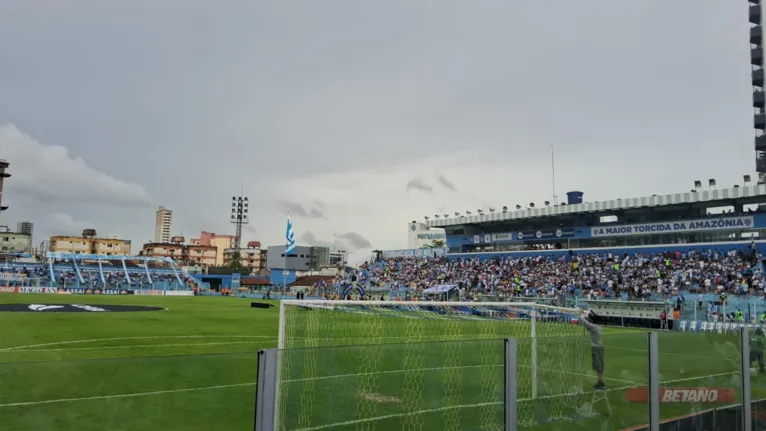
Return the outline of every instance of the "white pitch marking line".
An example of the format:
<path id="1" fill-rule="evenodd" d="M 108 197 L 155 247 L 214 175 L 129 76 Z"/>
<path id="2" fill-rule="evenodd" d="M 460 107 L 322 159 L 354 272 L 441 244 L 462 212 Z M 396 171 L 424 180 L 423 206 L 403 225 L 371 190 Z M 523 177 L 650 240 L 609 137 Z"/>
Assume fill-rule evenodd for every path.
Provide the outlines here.
<path id="1" fill-rule="evenodd" d="M 46 343 L 17 346 L 0 349 L 0 352 L 11 351 L 22 349 L 27 349 L 37 347 L 44 347 L 61 345 L 78 344 L 97 342 L 119 341 L 126 340 L 153 339 L 172 339 L 195 338 L 254 338 L 265 339 L 269 338 L 276 339 L 274 336 L 244 335 L 175 335 L 171 336 L 151 336 L 129 337 L 104 338 L 100 339 L 89 339 L 65 341 Z"/>
<path id="2" fill-rule="evenodd" d="M 224 345 L 239 344 L 256 343 L 276 341 L 276 339 L 272 340 L 260 340 L 238 341 L 224 342 L 202 343 L 190 343 L 168 344 L 131 345 L 121 346 L 80 347 L 72 348 L 44 349 L 21 349 L 13 350 L 6 353 L 25 352 L 48 352 L 71 351 L 97 350 L 120 349 L 145 348 L 162 348 L 184 346 L 201 346 Z"/>
<path id="3" fill-rule="evenodd" d="M 213 386 L 170 390 L 156 391 L 137 393 L 108 395 L 74 398 L 70 398 L 36 401 L 20 402 L 0 404 L 0 408 L 9 407 L 16 407 L 69 402 L 125 398 L 158 395 L 174 393 L 221 389 L 227 388 L 249 386 L 255 385 L 257 383 L 242 383 L 238 384 L 220 385 Z M 331 424 L 310 428 L 306 428 L 293 431 L 309 431 L 330 428 L 336 426 L 350 425 L 377 420 L 399 417 L 410 415 L 454 409 L 474 407 L 488 405 L 499 405 L 503 402 L 492 402 L 470 405 L 448 406 L 437 409 L 425 410 L 404 413 L 341 423 Z M 693 377 L 663 381 L 661 384 L 665 384 L 709 378 L 735 374 L 739 374 L 739 372 L 726 372 L 710 375 Z M 631 388 L 640 383 L 631 384 L 633 385 L 607 389 L 607 391 L 611 391 L 622 390 Z M 565 396 L 567 394 L 560 394 L 558 395 L 542 396 L 535 399 L 547 399 Z M 534 399 L 528 398 L 518 400 L 521 401 L 531 401 Z"/>
<path id="4" fill-rule="evenodd" d="M 690 355 L 686 353 L 676 352 L 667 352 L 661 351 L 659 355 L 671 355 L 682 356 L 690 358 L 696 358 L 709 360 L 712 357 L 708 356 L 704 356 Z M 648 349 L 641 349 L 628 347 L 618 346 L 612 346 L 606 345 L 610 349 L 614 349 L 625 350 L 643 353 L 648 353 Z M 729 358 L 719 358 L 714 359 L 725 359 L 734 360 Z"/>
<path id="5" fill-rule="evenodd" d="M 390 370 L 362 373 L 335 375 L 284 380 L 286 383 L 332 379 L 337 378 L 341 378 L 356 377 L 383 374 L 392 374 L 425 371 L 435 371 L 451 369 L 464 369 L 483 368 L 487 367 L 492 368 L 498 368 L 503 367 L 503 364 L 492 364 L 490 365 L 476 365 L 464 366 L 446 367 L 424 368 L 405 370 Z M 537 368 L 540 370 L 586 377 L 592 376 L 588 374 L 567 371 L 543 368 Z M 622 383 L 639 384 L 639 383 L 627 380 L 605 377 L 604 379 Z M 519 366 L 527 368 L 534 368 L 530 365 L 519 364 Z"/>
<path id="6" fill-rule="evenodd" d="M 229 388 L 255 385 L 255 383 L 239 383 L 241 384 L 218 385 L 214 386 L 168 390 L 156 391 L 139 393 L 123 394 L 110 395 L 75 398 L 56 399 L 40 401 L 20 402 L 4 404 L 0 404 L 0 408 L 7 407 L 16 407 L 36 405 L 81 401 L 108 399 L 128 398 L 135 397 L 167 394 L 172 393 L 190 392 L 195 391 L 209 390 Z"/>
<path id="7" fill-rule="evenodd" d="M 120 337 L 96 339 L 87 339 L 64 341 L 17 346 L 4 348 L 0 348 L 0 352 L 12 351 L 22 349 L 28 349 L 38 347 L 45 347 L 61 345 L 80 344 L 95 342 L 121 341 L 126 340 L 155 339 L 172 339 L 195 338 L 245 338 L 268 339 L 277 339 L 277 337 L 272 335 L 168 335 L 164 336 L 149 336 L 127 337 Z M 329 337 L 320 338 L 310 337 L 288 337 L 289 340 L 317 339 L 326 340 L 334 340 L 337 338 Z M 405 341 L 409 341 L 409 337 L 379 337 L 379 339 L 392 339 Z M 431 335 L 424 338 L 439 338 L 439 341 L 451 341 L 449 340 L 440 340 L 445 337 L 438 335 Z M 467 334 L 459 336 L 460 338 L 477 336 L 475 334 Z M 346 337 L 345 339 L 368 339 L 368 337 L 354 337 L 350 338 Z M 501 340 L 500 338 L 490 338 L 482 341 Z M 487 335 L 495 335 L 501 338 L 500 334 L 484 334 Z"/>

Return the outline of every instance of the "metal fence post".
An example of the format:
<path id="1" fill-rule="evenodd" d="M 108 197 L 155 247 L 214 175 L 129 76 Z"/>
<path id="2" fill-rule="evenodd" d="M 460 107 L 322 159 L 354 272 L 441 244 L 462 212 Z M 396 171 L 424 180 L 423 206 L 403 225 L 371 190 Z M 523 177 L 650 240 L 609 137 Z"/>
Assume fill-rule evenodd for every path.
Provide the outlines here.
<path id="1" fill-rule="evenodd" d="M 741 358 L 741 378 L 742 383 L 741 387 L 742 391 L 742 415 L 743 431 L 752 431 L 752 424 L 750 384 L 750 359 L 749 336 L 749 332 L 747 327 L 742 327 L 740 332 Z"/>
<path id="2" fill-rule="evenodd" d="M 268 349 L 258 351 L 258 367 L 255 406 L 254 431 L 275 431 L 277 418 L 277 411 L 276 407 L 277 399 L 277 368 L 279 349 Z"/>
<path id="3" fill-rule="evenodd" d="M 504 341 L 504 427 L 505 431 L 517 431 L 517 339 L 506 339 Z"/>
<path id="4" fill-rule="evenodd" d="M 649 332 L 648 336 L 649 370 L 649 380 L 648 384 L 649 396 L 649 431 L 659 431 L 660 427 L 660 403 L 659 364 L 658 335 L 657 332 Z"/>

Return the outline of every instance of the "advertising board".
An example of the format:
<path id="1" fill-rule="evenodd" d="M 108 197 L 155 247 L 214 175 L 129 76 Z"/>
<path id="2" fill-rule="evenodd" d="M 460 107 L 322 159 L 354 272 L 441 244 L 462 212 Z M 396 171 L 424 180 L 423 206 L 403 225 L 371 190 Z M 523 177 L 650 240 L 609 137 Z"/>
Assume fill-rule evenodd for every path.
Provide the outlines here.
<path id="1" fill-rule="evenodd" d="M 97 295 L 132 295 L 134 291 L 125 289 L 112 289 L 90 288 L 61 288 L 56 291 L 57 294 L 74 294 Z"/>
<path id="2" fill-rule="evenodd" d="M 175 291 L 171 290 L 167 290 L 169 291 L 165 291 L 165 296 L 194 296 L 194 292 L 190 290 L 177 290 Z"/>
<path id="3" fill-rule="evenodd" d="M 718 403 L 729 404 L 735 401 L 736 396 L 734 388 L 704 388 L 700 387 L 686 388 L 680 388 L 660 387 L 660 403 Z M 627 390 L 625 394 L 626 400 L 633 402 L 641 402 L 645 403 L 649 401 L 649 392 L 648 387 L 635 387 Z"/>
<path id="4" fill-rule="evenodd" d="M 424 249 L 411 249 L 391 250 L 383 251 L 381 255 L 385 258 L 408 257 L 437 257 L 446 255 L 448 249 L 444 248 L 426 248 Z"/>
<path id="5" fill-rule="evenodd" d="M 163 296 L 165 295 L 165 291 L 161 290 L 135 290 L 134 293 L 135 295 L 152 296 Z"/>
<path id="6" fill-rule="evenodd" d="M 663 222 L 647 223 L 627 225 L 618 225 L 602 227 L 595 227 L 591 228 L 591 237 L 597 237 L 641 235 L 651 234 L 678 233 L 717 230 L 731 230 L 752 228 L 755 224 L 753 216 L 743 216 L 741 217 L 713 217 L 705 219 L 668 222 Z"/>
<path id="7" fill-rule="evenodd" d="M 55 294 L 57 289 L 52 287 L 18 287 L 18 293 L 48 293 Z"/>

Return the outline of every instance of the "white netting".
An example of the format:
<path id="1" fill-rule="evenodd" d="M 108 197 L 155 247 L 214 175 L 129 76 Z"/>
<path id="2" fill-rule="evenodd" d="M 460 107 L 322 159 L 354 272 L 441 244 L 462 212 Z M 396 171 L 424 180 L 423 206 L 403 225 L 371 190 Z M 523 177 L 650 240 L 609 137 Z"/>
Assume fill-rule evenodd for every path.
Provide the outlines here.
<path id="1" fill-rule="evenodd" d="M 576 325 L 577 310 L 526 303 L 471 303 L 360 301 L 283 301 L 280 319 L 281 376 L 279 406 L 279 429 L 287 431 L 321 429 L 331 425 L 360 430 L 389 429 L 427 430 L 502 429 L 504 338 L 518 338 L 518 415 L 521 424 L 531 424 L 570 417 L 582 401 L 571 395 L 584 387 L 583 364 L 587 363 L 588 346 L 582 325 Z"/>

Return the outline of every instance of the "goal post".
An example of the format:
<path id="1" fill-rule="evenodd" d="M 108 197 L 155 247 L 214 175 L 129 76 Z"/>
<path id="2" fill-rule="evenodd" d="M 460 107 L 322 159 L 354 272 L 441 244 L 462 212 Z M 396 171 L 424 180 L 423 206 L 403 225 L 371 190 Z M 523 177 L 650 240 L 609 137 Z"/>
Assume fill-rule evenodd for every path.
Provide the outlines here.
<path id="1" fill-rule="evenodd" d="M 282 352 L 278 367 L 278 386 L 277 405 L 279 429 L 309 429 L 321 422 L 318 418 L 324 383 L 336 379 L 335 390 L 352 380 L 355 393 L 348 396 L 356 404 L 347 422 L 371 420 L 395 403 L 405 411 L 401 427 L 417 427 L 421 416 L 434 414 L 422 392 L 436 386 L 443 387 L 444 403 L 454 407 L 444 407 L 443 417 L 445 429 L 459 429 L 460 416 L 455 411 L 465 405 L 477 405 L 482 417 L 492 418 L 502 377 L 502 339 L 519 338 L 518 362 L 520 369 L 519 398 L 527 401 L 560 397 L 566 399 L 573 387 L 582 387 L 583 374 L 571 372 L 580 368 L 587 343 L 582 343 L 585 330 L 576 323 L 580 310 L 528 302 L 464 302 L 331 300 L 283 300 L 280 305 L 278 347 Z M 337 370 L 337 375 L 328 376 L 328 357 L 348 356 L 342 362 L 352 369 Z M 521 423 L 530 422 L 535 414 L 534 403 L 529 402 L 518 410 Z M 562 414 L 566 406 L 556 405 L 551 417 Z"/>

